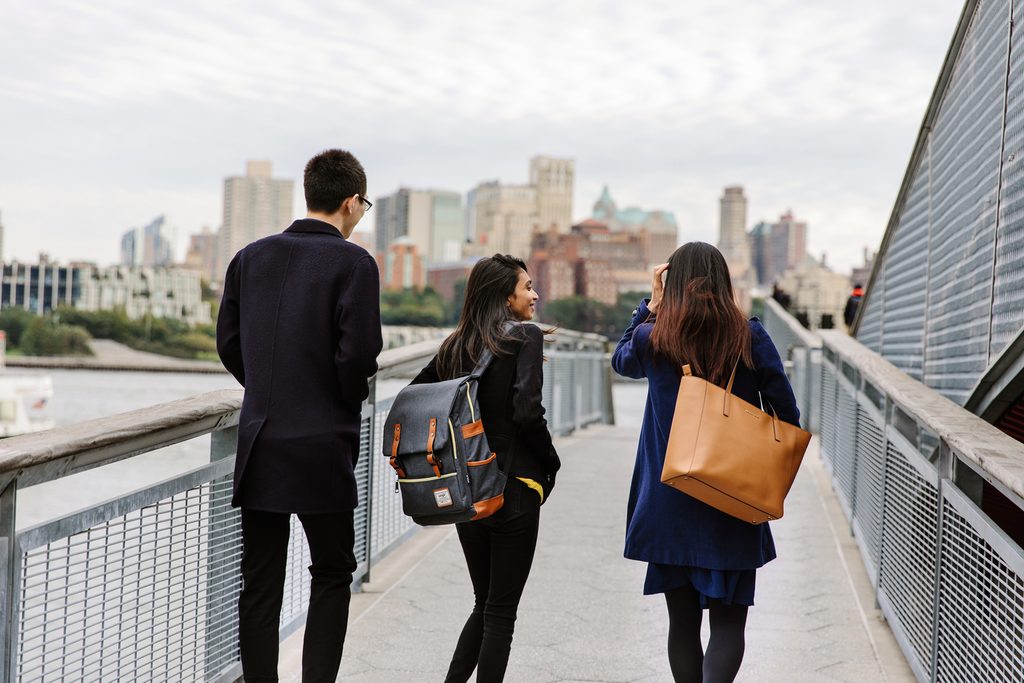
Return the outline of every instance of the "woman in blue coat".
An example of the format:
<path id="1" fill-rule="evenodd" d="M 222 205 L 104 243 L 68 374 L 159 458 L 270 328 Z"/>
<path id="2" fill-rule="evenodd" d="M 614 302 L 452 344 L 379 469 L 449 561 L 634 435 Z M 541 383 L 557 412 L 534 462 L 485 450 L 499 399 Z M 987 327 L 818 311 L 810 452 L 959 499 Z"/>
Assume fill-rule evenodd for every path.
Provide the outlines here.
<path id="1" fill-rule="evenodd" d="M 628 503 L 625 557 L 648 563 L 644 594 L 664 593 L 669 613 L 668 655 L 675 681 L 732 682 L 742 661 L 747 610 L 754 602 L 755 570 L 777 556 L 768 524 L 753 525 L 730 516 L 660 482 L 683 364 L 689 363 L 695 374 L 723 387 L 736 366 L 733 394 L 755 405 L 773 406 L 781 420 L 798 425 L 799 412 L 780 358 L 768 334 L 756 318 L 748 320 L 735 303 L 728 266 L 719 250 L 705 243 L 691 242 L 674 251 L 668 262 L 655 268 L 650 301 L 640 302 L 612 357 L 613 369 L 622 376 L 648 379 L 648 395 Z M 704 653 L 700 636 L 703 609 L 710 610 L 711 638 Z"/>

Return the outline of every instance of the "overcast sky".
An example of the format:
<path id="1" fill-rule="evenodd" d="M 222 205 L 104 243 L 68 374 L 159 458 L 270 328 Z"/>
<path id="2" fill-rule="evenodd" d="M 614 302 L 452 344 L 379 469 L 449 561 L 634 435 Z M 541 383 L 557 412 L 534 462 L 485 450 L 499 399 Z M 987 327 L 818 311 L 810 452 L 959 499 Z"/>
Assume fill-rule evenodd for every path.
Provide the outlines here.
<path id="1" fill-rule="evenodd" d="M 178 229 L 178 251 L 183 254 L 188 234 L 221 223 L 223 177 L 244 173 L 246 159 L 272 159 L 275 176 L 296 179 L 296 216 L 302 212 L 301 171 L 306 159 L 326 147 L 343 147 L 357 154 L 368 172 L 371 198 L 405 185 L 466 191 L 482 180 L 526 182 L 530 155 L 572 156 L 576 163 L 575 218 L 586 217 L 605 182 L 619 204 L 674 210 L 681 227 L 680 240 L 718 241 L 718 197 L 726 184 L 743 184 L 750 201 L 750 224 L 790 209 L 810 223 L 809 248 L 843 270 L 860 261 L 861 250 L 880 241 L 924 112 L 963 4 L 962 0 L 745 0 L 741 2 L 524 0 L 514 2 L 391 0 L 202 2 L 186 0 L 169 3 L 0 0 L 0 211 L 5 229 L 3 258 L 34 259 L 40 250 L 59 258 L 115 262 L 121 233 L 164 213 Z"/>

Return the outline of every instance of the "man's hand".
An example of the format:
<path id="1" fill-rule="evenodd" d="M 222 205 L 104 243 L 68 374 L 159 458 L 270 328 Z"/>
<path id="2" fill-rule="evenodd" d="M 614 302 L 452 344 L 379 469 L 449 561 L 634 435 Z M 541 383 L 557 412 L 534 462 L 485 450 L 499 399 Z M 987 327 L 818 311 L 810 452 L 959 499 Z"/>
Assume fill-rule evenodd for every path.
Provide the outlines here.
<path id="1" fill-rule="evenodd" d="M 648 304 L 648 309 L 652 314 L 656 313 L 664 294 L 663 274 L 670 268 L 668 262 L 655 267 L 653 271 L 652 282 L 652 293 L 650 301 Z"/>

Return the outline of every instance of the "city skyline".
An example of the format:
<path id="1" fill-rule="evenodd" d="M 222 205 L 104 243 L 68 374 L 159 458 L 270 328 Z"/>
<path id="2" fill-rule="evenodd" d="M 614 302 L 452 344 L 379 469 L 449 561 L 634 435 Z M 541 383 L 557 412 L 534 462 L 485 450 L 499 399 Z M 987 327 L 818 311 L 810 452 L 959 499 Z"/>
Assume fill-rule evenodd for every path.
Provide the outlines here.
<path id="1" fill-rule="evenodd" d="M 535 153 L 576 159 L 575 222 L 607 183 L 626 204 L 664 207 L 680 219 L 680 240 L 717 241 L 717 199 L 723 186 L 742 183 L 750 197 L 749 220 L 769 219 L 792 207 L 815 228 L 809 249 L 843 270 L 859 262 L 863 246 L 877 248 L 961 4 L 952 0 L 806 4 L 779 0 L 737 8 L 651 2 L 629 9 L 580 3 L 551 4 L 530 1 L 514 8 L 485 5 L 470 12 L 452 2 L 426 8 L 398 1 L 340 8 L 303 1 L 286 7 L 256 2 L 245 13 L 187 2 L 171 7 L 136 8 L 111 2 L 12 7 L 0 29 L 0 86 L 5 94 L 0 136 L 0 205 L 7 230 L 5 256 L 27 260 L 46 250 L 59 260 L 115 261 L 118 231 L 164 213 L 187 235 L 218 226 L 222 181 L 248 159 L 272 159 L 278 176 L 300 181 L 304 161 L 323 148 L 340 145 L 353 151 L 368 169 L 371 196 L 406 186 L 450 188 L 464 193 L 484 179 L 520 179 L 523 158 Z M 344 40 L 308 33 L 310 22 L 360 27 Z M 298 191 L 292 214 L 303 214 Z"/>

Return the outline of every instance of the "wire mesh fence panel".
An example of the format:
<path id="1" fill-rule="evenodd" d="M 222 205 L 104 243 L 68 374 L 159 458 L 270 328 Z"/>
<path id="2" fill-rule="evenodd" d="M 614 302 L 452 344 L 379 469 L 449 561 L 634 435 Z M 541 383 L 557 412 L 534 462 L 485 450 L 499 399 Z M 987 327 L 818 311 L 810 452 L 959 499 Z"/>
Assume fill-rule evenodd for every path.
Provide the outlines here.
<path id="1" fill-rule="evenodd" d="M 822 374 L 821 431 L 820 435 L 822 443 L 821 447 L 822 457 L 827 466 L 834 471 L 835 452 L 838 428 L 838 423 L 836 411 L 837 391 L 836 368 L 831 362 L 822 361 Z"/>
<path id="2" fill-rule="evenodd" d="M 965 681 L 1015 682 L 1024 680 L 1024 555 L 1019 547 L 1005 539 L 989 541 L 986 537 L 999 533 L 966 497 L 944 486 L 937 636 L 936 680 L 945 683 Z"/>
<path id="3" fill-rule="evenodd" d="M 371 549 L 371 561 L 375 560 L 379 555 L 386 552 L 399 540 L 416 527 L 415 523 L 403 513 L 400 494 L 396 491 L 397 475 L 383 455 L 383 424 L 394 399 L 388 399 L 376 404 L 376 414 L 375 427 L 371 440 L 372 444 L 366 457 L 368 464 L 374 468 L 372 484 Z"/>
<path id="4" fill-rule="evenodd" d="M 919 674 L 930 671 L 932 661 L 939 507 L 937 486 L 920 474 L 902 451 L 890 442 L 886 450 L 884 495 L 885 501 L 881 546 L 881 565 L 879 575 L 879 595 L 890 608 L 890 622 L 908 645 L 904 648 L 912 665 Z"/>
<path id="5" fill-rule="evenodd" d="M 873 414 L 858 405 L 856 422 L 857 428 L 856 444 L 857 456 L 856 463 L 855 504 L 855 526 L 864 556 L 864 562 L 873 583 L 877 585 L 877 570 L 880 559 L 881 532 L 884 501 L 885 445 L 883 434 L 884 426 L 879 424 Z"/>
<path id="6" fill-rule="evenodd" d="M 837 496 L 846 513 L 848 518 L 853 518 L 854 512 L 856 479 L 855 474 L 857 452 L 856 447 L 857 420 L 856 401 L 850 390 L 840 384 L 838 388 L 836 437 L 834 449 L 833 472 L 835 479 Z"/>
<path id="7" fill-rule="evenodd" d="M 240 523 L 238 513 L 230 507 L 231 478 L 223 478 L 185 490 L 158 502 L 28 550 L 22 555 L 17 670 L 20 681 L 204 680 L 231 666 L 237 660 L 237 625 L 234 611 L 241 582 L 237 580 L 241 546 L 235 541 Z"/>

